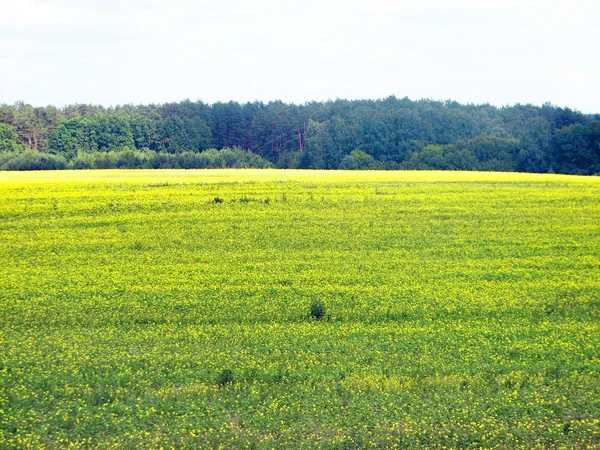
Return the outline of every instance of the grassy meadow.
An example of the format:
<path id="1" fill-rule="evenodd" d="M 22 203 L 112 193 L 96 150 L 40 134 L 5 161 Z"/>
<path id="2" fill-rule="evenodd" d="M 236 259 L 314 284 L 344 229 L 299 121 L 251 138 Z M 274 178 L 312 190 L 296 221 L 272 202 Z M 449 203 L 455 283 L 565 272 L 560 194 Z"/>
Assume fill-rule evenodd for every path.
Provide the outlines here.
<path id="1" fill-rule="evenodd" d="M 466 172 L 376 172 L 245 170 L 0 172 L 0 448 L 377 448 L 600 448 L 600 177 Z M 323 303 L 327 314 L 319 321 L 310 316 L 312 302 Z"/>

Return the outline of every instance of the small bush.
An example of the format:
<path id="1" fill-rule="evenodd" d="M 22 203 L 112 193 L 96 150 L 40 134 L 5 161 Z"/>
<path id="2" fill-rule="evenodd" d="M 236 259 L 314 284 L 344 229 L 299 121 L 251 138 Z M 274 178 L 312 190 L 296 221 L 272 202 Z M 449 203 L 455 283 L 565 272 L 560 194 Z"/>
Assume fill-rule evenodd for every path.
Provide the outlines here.
<path id="1" fill-rule="evenodd" d="M 23 170 L 61 170 L 66 168 L 66 162 L 63 157 L 31 150 L 28 150 L 20 153 L 14 152 L 0 155 L 0 170 L 12 170 L 16 171 Z"/>
<path id="2" fill-rule="evenodd" d="M 317 299 L 312 302 L 310 309 L 310 317 L 316 320 L 322 320 L 326 315 L 326 308 L 324 304 L 324 303 Z"/>
<path id="3" fill-rule="evenodd" d="M 356 149 L 351 152 L 350 154 L 345 156 L 342 160 L 339 165 L 339 169 L 346 170 L 370 170 L 381 169 L 383 168 L 383 164 L 375 159 L 369 154 L 363 151 Z"/>
<path id="4" fill-rule="evenodd" d="M 217 385 L 222 386 L 229 384 L 233 384 L 235 381 L 233 371 L 229 369 L 225 369 L 221 371 L 217 377 L 217 382 L 216 380 Z"/>

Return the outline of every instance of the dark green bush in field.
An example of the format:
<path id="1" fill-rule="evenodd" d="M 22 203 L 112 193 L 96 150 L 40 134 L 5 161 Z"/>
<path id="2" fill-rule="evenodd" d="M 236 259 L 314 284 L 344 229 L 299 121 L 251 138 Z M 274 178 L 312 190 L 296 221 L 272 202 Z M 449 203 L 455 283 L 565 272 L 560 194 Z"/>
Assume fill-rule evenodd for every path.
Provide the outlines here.
<path id="1" fill-rule="evenodd" d="M 310 309 L 310 317 L 316 320 L 321 320 L 325 317 L 326 313 L 326 307 L 323 302 L 317 299 L 315 299 L 312 303 Z"/>
<path id="2" fill-rule="evenodd" d="M 224 369 L 218 374 L 216 383 L 218 384 L 216 385 L 223 386 L 229 384 L 233 384 L 235 381 L 233 371 L 229 369 Z"/>

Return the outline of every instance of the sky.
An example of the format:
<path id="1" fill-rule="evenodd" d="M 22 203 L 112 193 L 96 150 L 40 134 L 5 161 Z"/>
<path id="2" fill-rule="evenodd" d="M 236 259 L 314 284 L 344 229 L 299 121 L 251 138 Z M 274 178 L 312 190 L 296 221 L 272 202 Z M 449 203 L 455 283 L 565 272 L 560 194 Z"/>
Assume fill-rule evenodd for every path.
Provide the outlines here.
<path id="1" fill-rule="evenodd" d="M 301 1 L 269 0 L 0 0 L 0 104 L 21 101 L 37 106 L 88 103 L 105 105 L 162 103 L 191 99 L 209 103 L 233 100 L 241 102 L 281 100 L 296 103 L 334 99 L 383 98 L 392 95 L 414 99 L 454 100 L 464 103 L 489 103 L 499 106 L 530 103 L 540 105 L 547 102 L 587 113 L 600 113 L 600 61 L 598 57 L 600 2 L 596 0 L 445 0 L 307 0 Z"/>

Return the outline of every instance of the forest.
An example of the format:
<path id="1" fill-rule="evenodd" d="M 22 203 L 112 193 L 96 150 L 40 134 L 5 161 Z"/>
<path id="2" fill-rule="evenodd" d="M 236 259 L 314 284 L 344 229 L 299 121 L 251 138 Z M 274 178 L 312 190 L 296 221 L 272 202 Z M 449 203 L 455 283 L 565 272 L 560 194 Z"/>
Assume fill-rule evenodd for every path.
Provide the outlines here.
<path id="1" fill-rule="evenodd" d="M 342 100 L 289 104 L 281 101 L 240 103 L 232 101 L 210 104 L 189 100 L 173 103 L 108 107 L 80 104 L 58 108 L 53 106 L 35 107 L 21 102 L 13 105 L 0 105 L 0 169 L 15 170 L 110 168 L 185 168 L 266 167 L 320 169 L 411 169 L 509 171 L 592 175 L 600 173 L 600 115 L 592 115 L 548 104 L 537 106 L 520 104 L 502 107 L 458 103 L 454 101 L 413 100 L 391 96 L 381 100 Z"/>

